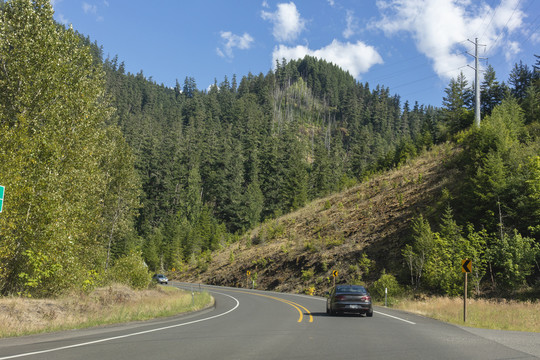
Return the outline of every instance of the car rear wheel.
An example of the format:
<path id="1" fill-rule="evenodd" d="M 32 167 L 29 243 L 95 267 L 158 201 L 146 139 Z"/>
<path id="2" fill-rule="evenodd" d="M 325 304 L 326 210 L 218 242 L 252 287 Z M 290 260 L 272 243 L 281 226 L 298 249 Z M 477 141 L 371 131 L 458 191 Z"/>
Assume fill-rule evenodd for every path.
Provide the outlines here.
<path id="1" fill-rule="evenodd" d="M 371 312 L 367 312 L 366 315 L 368 317 L 373 317 L 373 311 L 369 311 Z"/>
<path id="2" fill-rule="evenodd" d="M 328 309 L 328 313 L 332 316 L 336 315 L 336 313 L 331 307 Z"/>

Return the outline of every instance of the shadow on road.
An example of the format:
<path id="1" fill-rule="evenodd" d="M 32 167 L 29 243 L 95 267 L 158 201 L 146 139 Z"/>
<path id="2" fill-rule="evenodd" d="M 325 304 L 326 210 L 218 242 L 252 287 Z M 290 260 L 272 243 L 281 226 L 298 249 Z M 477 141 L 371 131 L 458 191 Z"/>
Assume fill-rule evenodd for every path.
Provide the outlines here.
<path id="1" fill-rule="evenodd" d="M 352 313 L 348 313 L 332 315 L 328 314 L 325 312 L 315 312 L 308 314 L 309 313 L 304 313 L 305 316 L 309 316 L 310 314 L 314 317 L 355 317 L 353 318 L 361 317 L 365 317 L 365 315 L 361 314 Z"/>

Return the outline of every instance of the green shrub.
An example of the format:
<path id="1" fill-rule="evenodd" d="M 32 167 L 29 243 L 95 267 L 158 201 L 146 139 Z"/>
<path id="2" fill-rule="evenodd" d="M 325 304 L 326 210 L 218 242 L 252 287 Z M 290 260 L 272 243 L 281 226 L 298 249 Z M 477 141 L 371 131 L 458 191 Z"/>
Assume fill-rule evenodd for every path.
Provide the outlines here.
<path id="1" fill-rule="evenodd" d="M 319 251 L 319 250 L 315 244 L 313 244 L 313 242 L 309 240 L 306 240 L 304 243 L 304 250 L 314 253 Z"/>
<path id="2" fill-rule="evenodd" d="M 331 202 L 329 200 L 325 200 L 327 201 L 324 203 L 323 209 L 326 210 L 330 209 L 332 206 Z"/>
<path id="3" fill-rule="evenodd" d="M 388 289 L 387 299 L 389 304 L 393 303 L 396 295 L 400 294 L 402 291 L 401 287 L 396 279 L 392 274 L 387 274 L 384 269 L 381 276 L 378 280 L 374 282 L 370 289 L 370 293 L 375 299 L 380 301 L 384 301 L 385 297 L 385 289 Z"/>
<path id="4" fill-rule="evenodd" d="M 367 276 L 369 273 L 374 264 L 374 261 L 370 260 L 367 255 L 366 253 L 362 253 L 361 257 L 358 261 L 358 265 L 364 276 Z"/>
<path id="5" fill-rule="evenodd" d="M 328 236 L 330 237 L 325 237 L 324 242 L 325 240 L 326 248 L 329 249 L 339 246 L 344 244 L 345 240 L 343 237 L 344 236 Z"/>
<path id="6" fill-rule="evenodd" d="M 323 272 L 327 272 L 328 270 L 328 263 L 325 261 L 324 260 L 321 264 L 321 268 Z"/>
<path id="7" fill-rule="evenodd" d="M 137 252 L 133 252 L 116 260 L 110 270 L 110 277 L 111 281 L 127 285 L 134 289 L 143 289 L 147 288 L 151 280 L 151 275 L 149 272 L 147 267 L 142 258 L 141 253 Z"/>
<path id="8" fill-rule="evenodd" d="M 259 267 L 265 268 L 268 264 L 272 262 L 272 260 L 270 259 L 265 258 L 267 257 L 263 257 L 256 260 L 252 260 L 252 264 L 256 266 L 257 267 L 261 266 Z"/>
<path id="9" fill-rule="evenodd" d="M 307 282 L 313 278 L 314 274 L 314 270 L 313 269 L 309 269 L 307 270 L 302 270 L 302 280 L 305 282 Z"/>

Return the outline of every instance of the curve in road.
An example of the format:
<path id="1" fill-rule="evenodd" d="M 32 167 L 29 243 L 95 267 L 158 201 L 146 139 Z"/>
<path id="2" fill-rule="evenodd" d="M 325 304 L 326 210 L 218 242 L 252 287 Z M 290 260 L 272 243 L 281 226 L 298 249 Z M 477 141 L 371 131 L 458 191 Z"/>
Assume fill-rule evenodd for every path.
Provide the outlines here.
<path id="1" fill-rule="evenodd" d="M 202 286 L 216 298 L 215 308 L 210 311 L 154 321 L 99 328 L 0 340 L 0 360 L 17 358 L 40 359 L 127 359 L 131 360 L 148 359 L 195 359 L 199 360 L 232 359 L 318 359 L 322 358 L 345 359 L 458 359 L 537 359 L 536 355 L 514 349 L 470 332 L 459 327 L 423 317 L 388 309 L 377 308 L 373 318 L 352 315 L 338 316 L 327 316 L 323 298 L 308 296 L 209 286 Z M 176 282 L 175 286 L 189 288 L 193 286 Z"/>

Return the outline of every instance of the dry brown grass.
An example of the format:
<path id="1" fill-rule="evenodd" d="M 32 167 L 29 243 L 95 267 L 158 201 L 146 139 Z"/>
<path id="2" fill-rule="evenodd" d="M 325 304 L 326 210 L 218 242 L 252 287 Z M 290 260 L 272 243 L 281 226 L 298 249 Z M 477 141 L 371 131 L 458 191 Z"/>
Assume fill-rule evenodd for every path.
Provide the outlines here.
<path id="1" fill-rule="evenodd" d="M 467 322 L 463 323 L 463 299 L 458 298 L 438 297 L 433 297 L 421 301 L 415 300 L 401 300 L 393 307 L 455 324 L 481 328 L 492 329 L 521 331 L 534 332 L 540 332 L 540 302 L 499 301 L 479 299 L 468 299 L 467 306 Z"/>
<path id="2" fill-rule="evenodd" d="M 135 291 L 123 285 L 113 285 L 108 287 L 98 289 L 89 294 L 72 294 L 56 299 L 34 299 L 13 297 L 5 298 L 0 298 L 0 337 L 18 336 L 36 333 L 70 329 L 125 322 L 145 320 L 157 317 L 170 316 L 185 312 L 198 310 L 212 303 L 213 299 L 208 293 L 196 294 L 192 305 L 192 293 L 181 291 L 175 288 L 158 286 L 154 289 Z"/>

